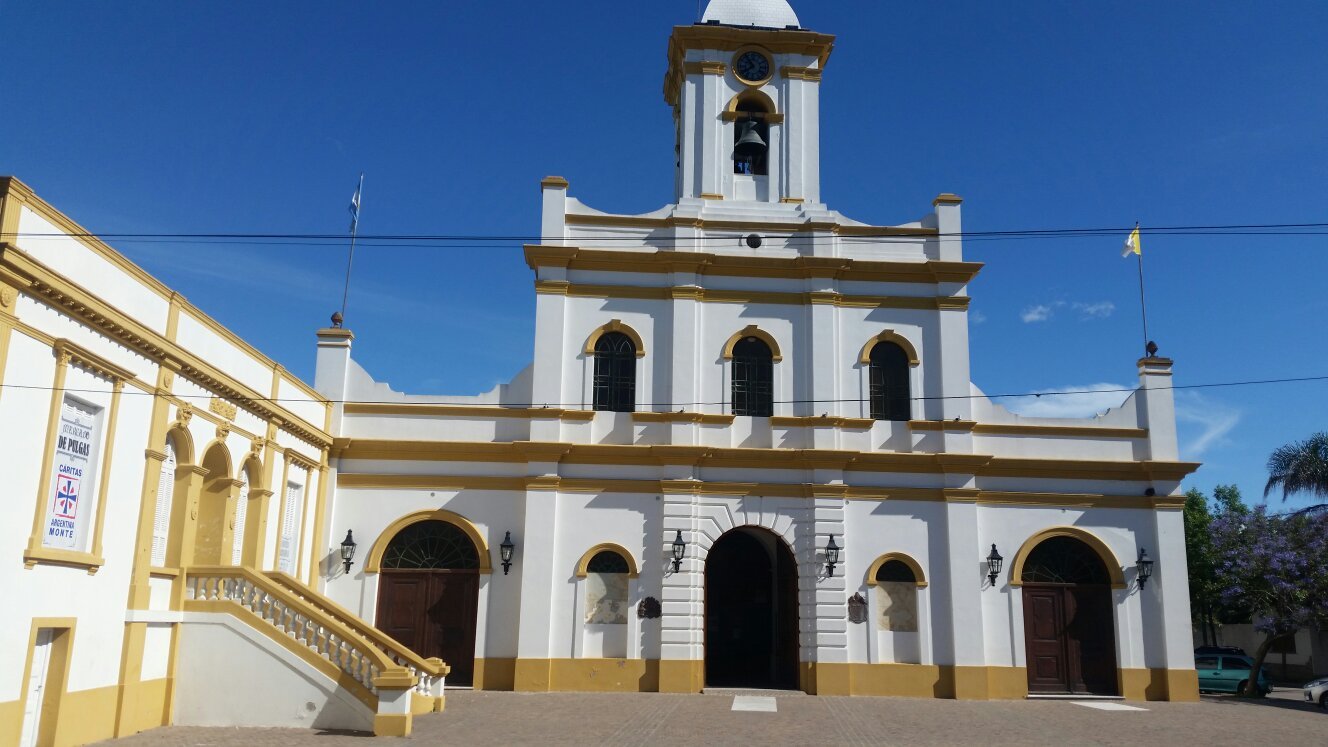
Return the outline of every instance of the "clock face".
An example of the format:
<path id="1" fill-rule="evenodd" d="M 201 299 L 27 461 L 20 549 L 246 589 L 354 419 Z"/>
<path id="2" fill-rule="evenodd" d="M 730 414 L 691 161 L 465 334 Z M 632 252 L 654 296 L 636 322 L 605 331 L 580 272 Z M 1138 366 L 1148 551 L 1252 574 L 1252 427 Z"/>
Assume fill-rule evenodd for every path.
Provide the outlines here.
<path id="1" fill-rule="evenodd" d="M 739 78 L 748 82 L 759 82 L 767 80 L 770 76 L 771 68 L 771 62 L 765 55 L 756 51 L 747 51 L 739 56 L 734 64 L 734 71 Z"/>

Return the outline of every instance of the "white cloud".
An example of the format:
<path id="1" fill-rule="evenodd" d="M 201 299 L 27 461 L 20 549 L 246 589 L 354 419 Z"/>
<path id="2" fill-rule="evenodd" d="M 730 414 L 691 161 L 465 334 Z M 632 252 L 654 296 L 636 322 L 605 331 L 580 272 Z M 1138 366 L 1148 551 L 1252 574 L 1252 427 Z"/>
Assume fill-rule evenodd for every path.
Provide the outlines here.
<path id="1" fill-rule="evenodd" d="M 1103 302 L 1091 303 L 1076 302 L 1072 305 L 1074 309 L 1080 313 L 1082 318 L 1086 319 L 1095 318 L 1106 318 L 1112 315 L 1116 308 L 1113 302 L 1109 301 L 1101 301 Z"/>
<path id="2" fill-rule="evenodd" d="M 1240 421 L 1242 413 L 1237 409 L 1193 391 L 1175 391 L 1176 418 L 1182 434 L 1188 437 L 1186 442 L 1181 444 L 1181 451 L 1186 457 L 1195 458 L 1201 456 L 1211 447 L 1231 444 L 1227 436 Z"/>
<path id="3" fill-rule="evenodd" d="M 1020 316 L 1021 320 L 1026 323 L 1033 323 L 1046 321 L 1052 316 L 1052 307 L 1049 305 L 1036 305 L 1028 308 L 1023 311 Z"/>
<path id="4" fill-rule="evenodd" d="M 1132 394 L 1133 388 L 1113 383 L 1100 383 L 1084 386 L 1071 386 L 1038 390 L 1031 395 L 999 399 L 1000 403 L 1009 410 L 1025 417 L 1062 418 L 1085 418 L 1092 417 L 1114 407 L 1118 407 Z"/>
<path id="5" fill-rule="evenodd" d="M 987 316 L 980 311 L 973 311 L 968 315 L 972 324 L 984 324 L 987 320 Z"/>

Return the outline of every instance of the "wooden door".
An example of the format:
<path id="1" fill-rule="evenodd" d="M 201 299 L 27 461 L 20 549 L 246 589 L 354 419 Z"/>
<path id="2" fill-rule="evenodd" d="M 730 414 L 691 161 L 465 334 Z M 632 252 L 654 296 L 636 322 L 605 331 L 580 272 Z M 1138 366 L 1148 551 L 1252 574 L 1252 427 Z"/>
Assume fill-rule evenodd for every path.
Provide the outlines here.
<path id="1" fill-rule="evenodd" d="M 479 576 L 473 571 L 427 570 L 385 570 L 380 577 L 377 627 L 421 656 L 440 658 L 452 668 L 447 680 L 448 684 L 469 685 L 473 682 L 476 615 L 478 598 Z"/>
<path id="2" fill-rule="evenodd" d="M 1026 657 L 1030 693 L 1087 693 L 1101 695 L 1117 695 L 1116 661 L 1114 643 L 1113 605 L 1109 588 L 1095 585 L 1059 585 L 1025 584 L 1023 588 L 1026 640 Z"/>
<path id="3" fill-rule="evenodd" d="M 1070 678 L 1064 626 L 1064 594 L 1061 588 L 1025 585 L 1023 589 L 1024 621 L 1026 636 L 1026 657 L 1029 691 L 1033 693 L 1059 693 L 1068 692 Z"/>

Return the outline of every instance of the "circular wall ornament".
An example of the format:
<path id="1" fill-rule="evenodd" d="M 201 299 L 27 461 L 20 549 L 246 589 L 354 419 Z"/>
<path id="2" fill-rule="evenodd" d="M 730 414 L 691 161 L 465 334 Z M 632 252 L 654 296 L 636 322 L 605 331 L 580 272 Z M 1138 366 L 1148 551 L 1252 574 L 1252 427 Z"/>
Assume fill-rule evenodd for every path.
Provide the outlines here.
<path id="1" fill-rule="evenodd" d="M 758 86 L 767 82 L 773 77 L 774 69 L 774 63 L 771 57 L 765 52 L 757 48 L 746 48 L 738 50 L 733 59 L 732 69 L 735 76 L 742 82 L 750 86 Z"/>

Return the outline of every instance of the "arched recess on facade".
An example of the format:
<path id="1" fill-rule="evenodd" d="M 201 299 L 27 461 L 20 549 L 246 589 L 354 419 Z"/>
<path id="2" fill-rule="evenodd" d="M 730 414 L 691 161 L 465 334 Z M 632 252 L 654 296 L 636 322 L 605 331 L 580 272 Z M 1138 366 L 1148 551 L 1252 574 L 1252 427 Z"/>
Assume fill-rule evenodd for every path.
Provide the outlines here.
<path id="1" fill-rule="evenodd" d="M 588 567 L 592 559 L 601 552 L 612 552 L 620 555 L 627 564 L 629 578 L 639 578 L 639 567 L 633 555 L 622 546 L 615 543 L 601 543 L 589 549 L 578 561 L 575 574 L 577 578 L 586 578 L 588 571 Z"/>
<path id="2" fill-rule="evenodd" d="M 1009 582 L 1012 587 L 1022 586 L 1024 566 L 1030 553 L 1042 542 L 1055 537 L 1070 537 L 1082 542 L 1092 550 L 1101 560 L 1109 576 L 1111 588 L 1116 589 L 1127 588 L 1121 564 L 1106 543 L 1090 532 L 1076 527 L 1063 526 L 1045 529 L 1029 537 L 1020 548 L 1010 566 L 1010 575 Z"/>
<path id="3" fill-rule="evenodd" d="M 722 351 L 723 360 L 732 360 L 734 348 L 743 338 L 753 337 L 762 341 L 770 348 L 773 362 L 777 363 L 782 361 L 782 354 L 779 346 L 775 338 L 767 332 L 754 325 L 750 325 L 733 334 L 726 342 Z"/>
<path id="4" fill-rule="evenodd" d="M 638 359 L 645 356 L 645 348 L 642 338 L 634 329 L 617 319 L 613 320 L 591 332 L 582 351 L 587 355 L 594 355 L 596 351 L 596 345 L 601 337 L 607 334 L 615 332 L 625 335 L 632 341 L 635 347 L 635 354 Z"/>
<path id="5" fill-rule="evenodd" d="M 194 528 L 193 555 L 192 562 L 196 565 L 217 565 L 229 561 L 231 556 L 231 540 L 233 536 L 233 513 L 232 497 L 238 493 L 241 483 L 231 476 L 236 473 L 232 457 L 224 439 L 218 438 L 210 442 L 203 451 L 200 466 L 204 472 L 202 489 L 198 502 L 197 519 Z"/>
<path id="6" fill-rule="evenodd" d="M 910 366 L 916 366 L 920 365 L 920 359 L 914 346 L 907 338 L 891 330 L 884 330 L 866 341 L 860 353 L 859 364 L 870 364 L 872 350 L 879 342 L 889 342 L 897 345 L 905 352 Z"/>
<path id="7" fill-rule="evenodd" d="M 872 588 L 878 585 L 877 577 L 880 570 L 885 564 L 895 560 L 902 563 L 911 570 L 918 588 L 924 588 L 928 586 L 926 577 L 920 564 L 910 556 L 896 551 L 879 556 L 867 570 L 867 585 Z"/>
<path id="8" fill-rule="evenodd" d="M 734 95 L 729 101 L 724 109 L 723 118 L 729 121 L 737 120 L 740 112 L 745 116 L 751 113 L 764 113 L 763 119 L 770 124 L 777 124 L 783 121 L 783 116 L 779 114 L 774 101 L 765 93 L 758 89 L 751 89 Z"/>
<path id="9" fill-rule="evenodd" d="M 456 513 L 442 509 L 418 511 L 399 518 L 383 530 L 374 542 L 364 566 L 364 573 L 380 573 L 382 558 L 388 546 L 397 534 L 407 527 L 420 522 L 429 521 L 441 521 L 454 525 L 469 537 L 476 549 L 480 566 L 479 573 L 489 575 L 492 571 L 489 548 L 482 534 L 474 524 L 464 517 Z"/>
<path id="10" fill-rule="evenodd" d="M 185 422 L 176 420 L 167 430 L 166 437 L 172 440 L 175 450 L 177 464 L 181 465 L 194 464 L 195 454 L 193 438 Z"/>

